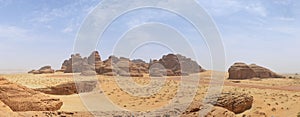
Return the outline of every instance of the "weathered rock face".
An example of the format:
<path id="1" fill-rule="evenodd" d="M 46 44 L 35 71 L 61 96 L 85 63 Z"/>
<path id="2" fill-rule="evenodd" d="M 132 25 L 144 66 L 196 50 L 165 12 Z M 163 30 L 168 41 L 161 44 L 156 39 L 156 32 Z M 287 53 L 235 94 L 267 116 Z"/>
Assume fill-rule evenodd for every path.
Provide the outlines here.
<path id="1" fill-rule="evenodd" d="M 166 73 L 163 75 L 172 76 L 187 75 L 191 73 L 196 73 L 205 71 L 205 70 L 201 68 L 201 67 L 197 62 L 178 54 L 177 55 L 173 54 L 167 54 L 169 55 L 164 55 L 161 59 L 157 60 L 150 61 L 150 67 L 155 64 L 160 64 L 165 68 L 163 68 Z M 153 66 L 152 68 L 154 68 Z"/>
<path id="2" fill-rule="evenodd" d="M 231 111 L 224 108 L 215 106 L 215 107 L 211 105 L 205 105 L 211 107 L 209 108 L 210 110 L 203 116 L 206 117 L 235 117 L 235 113 L 231 112 Z M 184 113 L 182 113 L 181 117 L 199 117 L 199 116 L 204 114 L 204 111 L 203 113 L 199 113 L 201 110 L 205 108 L 206 107 L 199 102 L 194 102 L 196 101 L 192 102 Z"/>
<path id="3" fill-rule="evenodd" d="M 253 97 L 246 94 L 228 93 L 223 93 L 220 95 L 216 95 L 209 98 L 210 99 L 212 99 L 212 101 L 209 101 L 209 103 L 215 106 L 217 106 L 225 108 L 237 114 L 240 113 L 241 113 L 251 108 L 252 106 L 253 101 Z"/>
<path id="4" fill-rule="evenodd" d="M 255 73 L 249 66 L 244 63 L 236 63 L 230 67 L 228 71 L 229 73 L 229 78 L 232 79 L 247 79 L 255 77 Z"/>
<path id="5" fill-rule="evenodd" d="M 39 74 L 43 74 L 54 73 L 54 70 L 50 67 L 52 66 L 45 66 L 43 67 L 38 70 L 32 70 L 27 73 Z"/>
<path id="6" fill-rule="evenodd" d="M 94 70 L 85 70 L 87 71 L 82 71 L 80 75 L 85 76 L 93 76 L 97 74 Z"/>
<path id="7" fill-rule="evenodd" d="M 248 79 L 256 77 L 259 78 L 280 78 L 284 76 L 282 76 L 277 74 L 266 68 L 259 66 L 258 66 L 254 64 L 248 65 L 244 63 L 236 63 L 230 67 L 228 71 L 229 73 L 229 79 Z"/>
<path id="8" fill-rule="evenodd" d="M 11 83 L 6 80 L 2 78 L 0 78 L 0 100 L 8 106 L 14 111 L 55 111 L 60 109 L 63 104 L 63 102 L 58 99 L 49 97 L 45 95 L 41 94 L 41 93 L 19 85 Z"/>
<path id="9" fill-rule="evenodd" d="M 107 60 L 101 61 L 101 58 L 99 52 L 95 51 L 87 58 L 82 58 L 79 54 L 71 55 L 70 59 L 64 61 L 62 65 L 61 70 L 57 70 L 58 72 L 73 73 L 80 73 L 83 75 L 95 75 L 93 71 L 94 71 L 98 74 L 113 76 L 118 75 L 122 76 L 141 77 L 145 74 L 150 74 L 150 76 L 159 76 L 157 77 L 164 76 L 185 76 L 191 73 L 196 73 L 204 71 L 196 62 L 192 60 L 181 55 L 177 55 L 171 54 L 163 56 L 159 61 L 154 60 L 149 63 L 152 65 L 157 64 L 161 64 L 163 67 L 154 71 L 156 72 L 149 73 L 151 66 L 147 63 L 141 59 L 131 60 L 127 58 L 121 57 L 119 58 L 114 56 L 110 56 Z"/>
<path id="10" fill-rule="evenodd" d="M 89 92 L 93 90 L 93 89 L 97 87 L 96 86 L 97 82 L 91 81 L 80 81 L 82 82 L 73 83 L 75 82 L 66 83 L 51 87 L 45 88 L 36 89 L 34 90 L 42 92 L 46 94 L 59 95 L 68 95 L 81 93 L 85 92 Z M 77 84 L 77 88 L 76 86 Z"/>
<path id="11" fill-rule="evenodd" d="M 62 65 L 61 70 L 57 70 L 60 71 L 64 71 L 64 73 L 79 73 L 83 71 L 95 71 L 95 67 L 94 67 L 98 61 L 98 60 L 102 61 L 101 60 L 99 54 L 99 53 L 95 51 L 96 52 L 93 52 L 87 59 L 86 57 L 82 58 L 80 55 L 80 54 L 71 55 L 71 59 L 70 57 L 69 59 L 64 61 Z M 93 61 L 96 60 L 97 60 L 97 61 Z"/>
<path id="12" fill-rule="evenodd" d="M 284 76 L 280 75 L 279 75 L 268 69 L 254 64 L 252 64 L 248 66 L 255 72 L 255 77 L 262 78 L 284 78 Z"/>
<path id="13" fill-rule="evenodd" d="M 103 61 L 103 64 L 97 69 L 96 70 L 98 74 L 102 74 L 110 76 L 121 75 L 119 76 L 134 77 L 143 77 L 143 74 L 148 72 L 148 64 L 143 61 L 139 60 L 134 60 L 132 61 L 127 58 L 122 57 L 120 58 L 114 56 L 110 56 L 107 60 Z"/>

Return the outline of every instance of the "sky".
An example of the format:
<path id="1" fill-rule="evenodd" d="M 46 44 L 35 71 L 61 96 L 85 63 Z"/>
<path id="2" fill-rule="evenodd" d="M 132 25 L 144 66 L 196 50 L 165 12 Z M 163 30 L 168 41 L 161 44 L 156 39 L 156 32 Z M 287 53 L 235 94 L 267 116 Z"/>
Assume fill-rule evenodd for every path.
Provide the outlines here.
<path id="1" fill-rule="evenodd" d="M 298 54 L 300 39 L 300 1 L 296 0 L 274 0 L 270 1 L 262 0 L 197 0 L 197 2 L 211 17 L 218 29 L 223 42 L 226 59 L 226 69 L 235 62 L 244 62 L 248 64 L 253 63 L 264 66 L 280 73 L 300 73 L 300 54 Z M 29 0 L 24 1 L 18 0 L 0 0 L 0 54 L 1 58 L 0 63 L 0 73 L 19 71 L 27 71 L 33 69 L 37 69 L 45 65 L 51 65 L 54 69 L 59 69 L 63 61 L 68 58 L 74 51 L 74 45 L 76 37 L 82 25 L 86 18 L 102 0 Z M 150 8 L 127 13 L 121 16 L 111 24 L 103 35 L 95 49 L 99 51 L 102 59 L 105 59 L 113 53 L 122 56 L 122 47 L 119 52 L 115 47 L 116 42 L 122 37 L 121 41 L 130 41 L 137 42 L 133 39 L 146 40 L 149 38 L 154 38 L 158 40 L 169 39 L 174 39 L 169 42 L 175 42 L 173 46 L 180 47 L 184 44 L 174 40 L 182 38 L 180 36 L 174 37 L 177 33 L 168 29 L 164 30 L 164 24 L 174 26 L 184 37 L 189 39 L 190 45 L 197 57 L 194 58 L 189 52 L 177 51 L 175 52 L 185 55 L 194 59 L 203 67 L 207 69 L 211 69 L 211 62 L 209 50 L 203 38 L 196 33 L 192 26 L 183 19 L 169 12 Z M 166 45 L 153 42 L 148 44 L 141 45 L 129 56 L 132 58 L 141 58 L 148 62 L 150 58 L 158 59 L 164 54 L 171 53 L 173 50 Z M 148 25 L 146 23 L 158 22 L 161 24 Z M 133 27 L 138 24 L 145 24 L 141 27 Z M 130 43 L 119 46 L 121 47 L 130 46 Z M 192 12 L 197 15 L 197 10 Z M 124 31 L 128 31 L 124 36 Z M 99 17 L 106 17 L 100 15 Z M 161 27 L 156 28 L 152 26 Z"/>

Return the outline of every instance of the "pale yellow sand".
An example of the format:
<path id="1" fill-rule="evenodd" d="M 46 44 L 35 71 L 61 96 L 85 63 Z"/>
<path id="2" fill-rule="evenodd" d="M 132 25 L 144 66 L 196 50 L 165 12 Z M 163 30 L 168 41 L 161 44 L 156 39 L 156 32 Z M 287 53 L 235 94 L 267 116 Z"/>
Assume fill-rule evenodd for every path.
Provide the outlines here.
<path id="1" fill-rule="evenodd" d="M 55 95 L 51 95 L 51 96 L 60 98 L 64 103 L 60 111 L 68 111 L 72 112 L 77 111 L 85 111 L 89 110 L 83 105 L 87 104 L 90 105 L 91 109 L 107 111 L 121 110 L 125 109 L 135 111 L 150 111 L 161 107 L 168 104 L 172 101 L 176 101 L 176 103 L 185 103 L 186 95 L 190 95 L 189 93 L 194 92 L 188 88 L 187 89 L 186 94 L 178 94 L 177 92 L 181 81 L 176 77 L 172 77 L 166 81 L 160 80 L 163 84 L 159 91 L 154 91 L 155 95 L 151 95 L 147 97 L 141 97 L 132 95 L 121 88 L 113 77 L 103 76 L 97 76 L 97 78 L 100 82 L 100 89 L 95 92 L 87 93 L 79 95 L 69 95 L 67 96 L 63 95 L 59 96 Z M 223 92 L 238 92 L 247 93 L 254 97 L 253 107 L 249 110 L 236 116 L 248 115 L 257 116 L 262 115 L 280 117 L 295 117 L 300 110 L 300 79 L 276 79 L 272 78 L 270 79 L 265 79 L 259 80 L 255 79 L 245 80 L 226 80 L 223 87 Z M 0 75 L 0 77 L 4 77 L 10 81 L 32 88 L 41 88 L 74 81 L 73 74 L 54 73 L 56 74 L 46 74 L 40 75 L 24 74 Z M 197 87 L 198 91 L 195 100 L 202 101 L 207 91 L 211 70 L 200 74 L 201 78 L 200 83 Z M 136 78 L 132 79 L 139 85 L 144 86 L 150 85 L 151 79 L 148 77 L 143 78 Z M 174 100 L 174 95 L 179 95 L 179 99 Z M 83 102 L 80 97 L 80 96 L 89 101 Z M 128 91 L 133 90 L 135 93 L 135 89 L 128 89 Z M 102 93 L 96 93 L 101 90 Z M 228 75 L 227 72 L 225 77 Z"/>

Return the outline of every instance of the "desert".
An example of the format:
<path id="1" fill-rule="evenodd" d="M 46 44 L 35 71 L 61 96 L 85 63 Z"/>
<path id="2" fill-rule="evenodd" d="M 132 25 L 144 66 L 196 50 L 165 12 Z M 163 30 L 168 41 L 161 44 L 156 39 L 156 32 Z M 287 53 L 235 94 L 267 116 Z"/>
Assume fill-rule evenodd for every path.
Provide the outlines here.
<path id="1" fill-rule="evenodd" d="M 300 52 L 300 0 L 0 0 L 0 117 L 300 117 Z"/>
<path id="2" fill-rule="evenodd" d="M 139 60 L 133 60 L 111 56 L 107 60 L 101 61 L 99 52 L 95 51 L 89 56 L 90 60 L 96 58 L 97 62 L 90 62 L 79 54 L 71 55 L 77 59 L 69 59 L 72 65 L 66 65 L 67 61 L 63 62 L 61 69 L 54 72 L 39 72 L 42 70 L 47 71 L 53 71 L 50 66 L 43 67 L 39 70 L 34 70 L 21 74 L 1 74 L 0 97 L 4 115 L 19 116 L 87 116 L 85 117 L 99 116 L 176 116 L 239 117 L 256 117 L 283 116 L 290 117 L 299 116 L 300 84 L 300 80 L 296 75 L 286 74 L 280 75 L 260 66 L 250 67 L 243 63 L 238 62 L 234 64 L 225 72 L 206 70 L 195 63 L 193 69 L 183 69 L 186 71 L 180 71 L 182 64 L 177 61 L 182 59 L 186 63 L 193 63 L 193 61 L 181 55 L 169 54 L 162 57 L 164 59 L 156 60 L 150 63 Z M 221 87 L 220 92 L 209 96 L 209 87 Z M 79 66 L 75 70 L 68 68 L 74 64 Z M 224 79 L 223 82 L 214 81 L 212 77 L 217 77 L 217 79 Z M 82 74 L 87 71 L 95 72 L 91 74 Z M 113 71 L 113 75 L 107 75 L 105 74 Z M 160 63 L 158 68 L 155 63 Z M 166 70 L 160 67 L 165 66 Z M 142 74 L 140 75 L 131 75 L 133 74 Z"/>

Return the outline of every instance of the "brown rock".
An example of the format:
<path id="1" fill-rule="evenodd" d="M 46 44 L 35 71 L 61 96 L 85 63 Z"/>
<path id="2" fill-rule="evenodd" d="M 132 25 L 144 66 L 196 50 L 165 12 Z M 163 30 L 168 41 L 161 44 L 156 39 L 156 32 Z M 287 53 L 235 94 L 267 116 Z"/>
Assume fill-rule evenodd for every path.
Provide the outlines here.
<path id="1" fill-rule="evenodd" d="M 82 82 L 73 83 L 75 82 L 66 83 L 51 87 L 46 88 L 42 88 L 36 89 L 34 90 L 42 92 L 46 94 L 59 95 L 69 95 L 76 94 L 84 92 L 89 92 L 93 90 L 96 86 L 97 83 L 93 81 L 80 81 Z"/>
<path id="2" fill-rule="evenodd" d="M 157 60 L 150 61 L 150 67 L 155 64 L 161 64 L 163 66 L 163 70 L 166 70 L 167 73 L 171 73 L 168 71 L 170 70 L 175 74 L 171 74 L 169 75 L 181 75 L 181 73 L 178 73 L 179 72 L 177 71 L 181 71 L 188 74 L 195 73 L 201 72 L 206 70 L 202 69 L 200 65 L 198 65 L 198 63 L 190 59 L 178 54 L 177 55 L 173 54 L 167 54 L 169 55 L 164 55 L 162 58 L 157 61 Z M 174 73 L 177 72 L 176 74 Z"/>
<path id="3" fill-rule="evenodd" d="M 156 65 L 153 65 L 150 69 L 150 71 L 149 76 L 154 77 L 163 77 L 164 74 L 161 72 L 161 68 L 158 67 L 159 65 L 160 64 L 156 64 L 158 65 L 156 68 Z"/>
<path id="4" fill-rule="evenodd" d="M 93 65 L 97 64 L 95 63 L 102 60 L 101 59 L 100 55 L 98 51 L 93 51 L 95 52 L 92 52 L 90 56 L 88 58 L 88 64 Z"/>
<path id="5" fill-rule="evenodd" d="M 45 66 L 43 67 L 38 70 L 32 70 L 27 73 L 39 74 L 43 74 L 54 73 L 54 70 L 50 67 L 52 66 Z"/>
<path id="6" fill-rule="evenodd" d="M 252 106 L 253 101 L 253 97 L 246 94 L 228 93 L 223 93 L 220 95 L 216 95 L 208 98 L 211 99 L 208 103 L 209 103 L 215 106 L 219 106 L 227 109 L 237 114 L 240 113 L 241 113 L 251 108 Z"/>
<path id="7" fill-rule="evenodd" d="M 36 70 L 32 71 L 33 74 L 40 74 L 40 71 Z"/>
<path id="8" fill-rule="evenodd" d="M 249 67 L 254 71 L 256 75 L 255 77 L 262 78 L 284 78 L 284 76 L 279 75 L 268 69 L 254 64 L 249 65 Z"/>
<path id="9" fill-rule="evenodd" d="M 39 70 L 39 73 L 42 74 L 54 73 L 54 70 L 52 69 L 46 69 L 44 70 Z"/>
<path id="10" fill-rule="evenodd" d="M 229 79 L 243 79 L 258 78 L 283 78 L 283 76 L 277 74 L 266 68 L 253 64 L 249 65 L 249 66 L 244 63 L 236 63 L 230 67 L 228 71 L 229 73 Z"/>
<path id="11" fill-rule="evenodd" d="M 249 66 L 244 63 L 236 63 L 230 67 L 228 71 L 229 73 L 229 79 L 249 79 L 255 77 L 255 73 Z"/>
<path id="12" fill-rule="evenodd" d="M 95 76 L 97 73 L 95 71 L 91 70 L 85 70 L 87 71 L 82 71 L 80 75 L 85 76 Z"/>
<path id="13" fill-rule="evenodd" d="M 194 102 L 191 103 L 184 113 L 182 113 L 181 117 L 199 117 L 200 115 L 201 114 L 205 114 L 204 117 L 235 117 L 235 113 L 232 112 L 224 108 L 220 107 L 215 107 L 211 105 L 205 105 L 209 107 L 210 107 L 208 111 L 207 113 L 206 111 L 206 115 L 204 112 L 202 113 L 199 113 L 201 110 L 205 108 L 206 107 L 199 102 L 194 101 Z"/>
<path id="14" fill-rule="evenodd" d="M 105 76 L 114 76 L 118 75 L 114 72 L 108 72 L 103 74 Z"/>
<path id="15" fill-rule="evenodd" d="M 22 86 L 8 82 L 8 81 L 2 78 L 0 80 L 0 100 L 6 104 L 8 106 L 14 111 L 54 111 L 59 110 L 63 103 L 63 102 L 58 99 L 49 97 L 38 92 Z"/>
<path id="16" fill-rule="evenodd" d="M 218 106 L 214 107 L 213 108 L 205 117 L 235 117 L 235 113 L 232 112 L 224 108 L 220 107 L 216 107 Z"/>
<path id="17" fill-rule="evenodd" d="M 66 70 L 63 69 L 59 69 L 61 70 L 57 70 L 54 72 L 64 72 Z"/>

